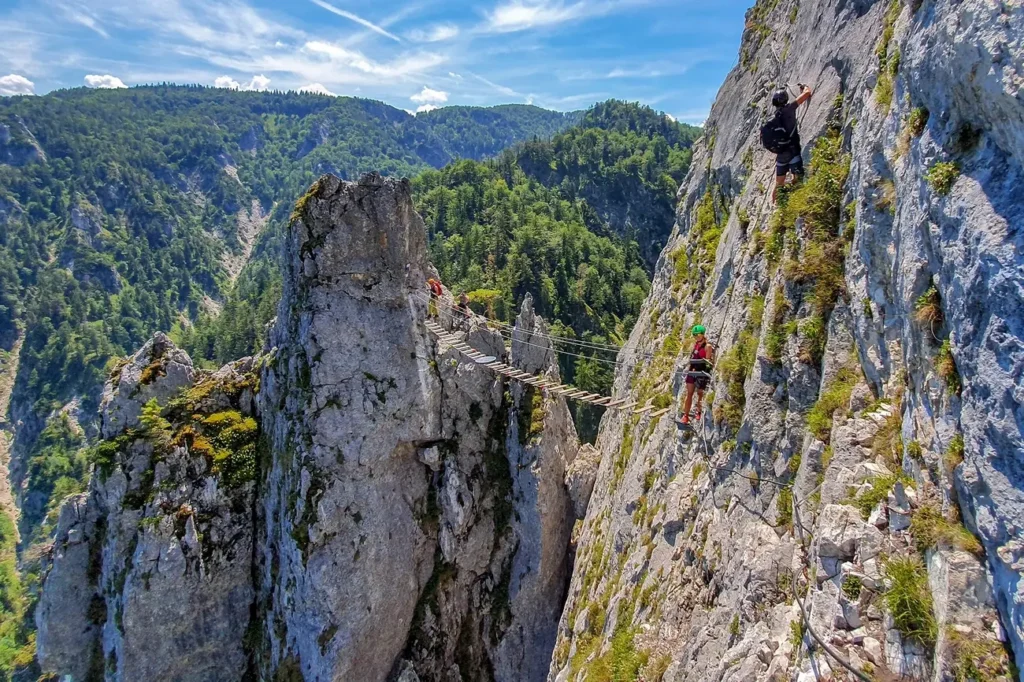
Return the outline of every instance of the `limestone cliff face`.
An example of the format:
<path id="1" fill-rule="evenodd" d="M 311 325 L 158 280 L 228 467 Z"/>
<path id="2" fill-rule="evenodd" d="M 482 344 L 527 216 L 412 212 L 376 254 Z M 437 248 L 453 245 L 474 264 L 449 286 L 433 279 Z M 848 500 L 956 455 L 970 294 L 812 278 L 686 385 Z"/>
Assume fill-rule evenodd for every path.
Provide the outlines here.
<path id="1" fill-rule="evenodd" d="M 298 205 L 286 249 L 285 292 L 267 352 L 212 373 L 196 370 L 186 354 L 161 334 L 115 370 L 103 396 L 102 442 L 94 451 L 95 470 L 89 492 L 66 502 L 37 614 L 40 664 L 45 671 L 81 680 L 355 680 L 366 681 L 544 680 L 571 569 L 570 538 L 577 510 L 586 508 L 586 490 L 571 496 L 563 480 L 580 447 L 565 403 L 505 381 L 427 335 L 423 284 L 429 274 L 424 226 L 412 207 L 408 183 L 371 175 L 354 184 L 325 176 Z M 540 321 L 527 300 L 513 330 L 494 330 L 475 322 L 457 332 L 475 347 L 529 371 L 557 377 L 557 366 Z"/>
<path id="2" fill-rule="evenodd" d="M 252 570 L 258 425 L 253 418 L 256 375 L 251 361 L 242 361 L 214 373 L 196 372 L 188 356 L 159 334 L 117 370 L 107 385 L 101 416 L 105 440 L 94 449 L 95 468 L 88 492 L 68 499 L 62 508 L 48 574 L 37 610 L 38 656 L 42 668 L 78 680 L 238 680 L 249 667 L 243 642 L 253 599 Z M 150 409 L 161 404 L 165 418 Z"/>
<path id="3" fill-rule="evenodd" d="M 669 414 L 656 421 L 617 413 L 605 415 L 598 441 L 602 456 L 549 676 L 550 680 L 610 679 L 611 672 L 668 680 L 810 679 L 829 670 L 852 676 L 838 659 L 879 679 L 969 679 L 970 675 L 1009 679 L 1004 642 L 1024 656 L 1024 615 L 1020 596 L 1024 431 L 1020 366 L 1024 341 L 1024 277 L 1020 258 L 1024 205 L 1017 190 L 1024 166 L 1023 9 L 1017 4 L 982 1 L 759 0 L 748 14 L 739 62 L 719 93 L 680 196 L 676 229 L 658 264 L 650 299 L 620 358 L 615 395 L 665 405 L 681 392 L 690 324 L 705 324 L 720 353 L 705 420 L 692 439 L 681 438 Z M 816 87 L 800 126 L 811 177 L 801 188 L 770 204 L 774 160 L 757 142 L 772 91 L 788 82 Z"/>
<path id="4" fill-rule="evenodd" d="M 511 392 L 487 368 L 461 363 L 454 348 L 438 353 L 422 322 L 427 312 L 421 291 L 428 273 L 424 227 L 412 208 L 408 184 L 369 176 L 356 185 L 325 176 L 303 202 L 288 245 L 286 288 L 260 402 L 272 443 L 272 462 L 262 503 L 266 522 L 260 560 L 260 598 L 265 646 L 262 668 L 299 670 L 305 679 L 382 680 L 395 673 L 427 680 L 488 679 L 542 679 L 545 666 L 537 663 L 537 653 L 554 647 L 554 626 L 568 573 L 568 543 L 573 517 L 562 474 L 578 448 L 564 403 Z M 468 333 L 470 344 L 497 357 L 507 354 L 501 334 L 475 325 Z M 535 324 L 530 309 L 524 311 L 522 333 L 529 334 Z M 539 359 L 524 353 L 538 368 L 551 363 L 550 352 Z"/>

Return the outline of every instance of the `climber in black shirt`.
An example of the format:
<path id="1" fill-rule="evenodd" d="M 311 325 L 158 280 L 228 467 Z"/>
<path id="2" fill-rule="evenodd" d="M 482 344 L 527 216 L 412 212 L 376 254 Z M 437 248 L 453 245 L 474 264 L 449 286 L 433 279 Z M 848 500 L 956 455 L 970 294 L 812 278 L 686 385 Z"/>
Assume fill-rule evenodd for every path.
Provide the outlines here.
<path id="1" fill-rule="evenodd" d="M 808 101 L 812 94 L 811 87 L 800 84 L 800 93 L 795 101 L 789 102 L 788 90 L 782 89 L 773 94 L 772 103 L 776 110 L 773 119 L 762 128 L 762 141 L 766 148 L 776 153 L 776 181 L 772 194 L 772 201 L 776 201 L 778 189 L 786 184 L 787 174 L 792 173 L 795 182 L 799 181 L 804 173 L 800 139 L 796 112 L 800 105 Z"/>

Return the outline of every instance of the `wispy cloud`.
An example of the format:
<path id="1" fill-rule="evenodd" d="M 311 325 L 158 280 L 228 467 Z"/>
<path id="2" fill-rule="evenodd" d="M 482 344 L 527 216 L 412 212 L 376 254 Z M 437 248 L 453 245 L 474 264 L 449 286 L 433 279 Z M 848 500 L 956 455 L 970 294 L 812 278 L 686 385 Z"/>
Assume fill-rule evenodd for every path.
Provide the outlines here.
<path id="1" fill-rule="evenodd" d="M 574 2 L 563 0 L 502 0 L 501 4 L 485 14 L 486 20 L 480 31 L 492 33 L 505 33 L 556 25 L 586 18 L 602 16 L 627 10 L 650 2 L 653 0 L 578 0 Z"/>
<path id="2" fill-rule="evenodd" d="M 63 15 L 73 22 L 90 29 L 105 39 L 109 39 L 110 35 L 102 26 L 95 15 L 86 9 L 69 5 L 61 5 L 60 8 Z"/>
<path id="3" fill-rule="evenodd" d="M 415 29 L 407 33 L 405 37 L 414 42 L 424 42 L 428 43 L 448 41 L 458 36 L 460 31 L 457 25 L 448 23 L 449 24 L 437 24 L 427 29 Z"/>
<path id="4" fill-rule="evenodd" d="M 557 24 L 584 16 L 588 13 L 589 5 L 583 0 L 568 5 L 558 0 L 512 0 L 498 6 L 487 14 L 487 23 L 484 30 L 501 33 L 518 31 L 543 26 Z"/>
<path id="5" fill-rule="evenodd" d="M 0 96 L 26 95 L 30 95 L 34 94 L 34 83 L 26 78 L 16 74 L 10 74 L 5 76 L 0 77 Z"/>
<path id="6" fill-rule="evenodd" d="M 386 37 L 397 42 L 401 42 L 400 38 L 381 27 L 357 15 L 342 9 L 336 7 L 322 0 L 310 0 L 316 5 L 326 10 L 363 26 L 378 34 Z"/>
<path id="7" fill-rule="evenodd" d="M 85 85 L 90 88 L 111 89 L 127 88 L 127 85 L 118 77 L 109 74 L 101 75 L 91 74 L 84 77 Z"/>
<path id="8" fill-rule="evenodd" d="M 506 96 L 522 97 L 522 95 L 513 89 L 496 83 L 486 78 L 475 73 L 469 73 L 472 77 L 500 93 Z"/>
<path id="9" fill-rule="evenodd" d="M 707 119 L 710 112 L 710 108 L 696 108 L 680 112 L 674 115 L 675 119 L 681 122 L 697 125 L 702 125 Z"/>
<path id="10" fill-rule="evenodd" d="M 0 69 L 15 71 L 36 75 L 40 70 L 40 63 L 38 56 L 43 49 L 44 45 L 51 42 L 48 36 L 19 22 L 0 20 L 0 35 L 3 39 L 0 43 Z"/>

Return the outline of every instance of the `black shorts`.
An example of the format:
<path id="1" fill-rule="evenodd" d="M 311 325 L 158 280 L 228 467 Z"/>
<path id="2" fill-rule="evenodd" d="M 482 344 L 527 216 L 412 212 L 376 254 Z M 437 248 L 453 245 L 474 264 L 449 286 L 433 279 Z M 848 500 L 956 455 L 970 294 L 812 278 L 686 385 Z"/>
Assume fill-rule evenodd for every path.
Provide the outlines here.
<path id="1" fill-rule="evenodd" d="M 695 384 L 697 389 L 703 391 L 707 389 L 709 385 L 710 380 L 706 377 L 702 377 L 686 376 L 686 384 Z"/>
<path id="2" fill-rule="evenodd" d="M 790 152 L 784 152 L 777 155 L 776 164 L 776 177 L 785 177 L 788 172 L 792 172 L 795 176 L 800 176 L 804 174 L 803 160 L 799 150 L 795 150 Z"/>

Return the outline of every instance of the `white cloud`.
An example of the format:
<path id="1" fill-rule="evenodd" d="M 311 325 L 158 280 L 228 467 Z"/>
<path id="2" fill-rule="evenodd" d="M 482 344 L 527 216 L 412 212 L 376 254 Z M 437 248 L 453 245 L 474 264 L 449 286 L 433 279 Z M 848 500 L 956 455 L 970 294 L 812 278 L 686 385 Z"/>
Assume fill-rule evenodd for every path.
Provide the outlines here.
<path id="1" fill-rule="evenodd" d="M 403 79 L 432 69 L 446 60 L 444 56 L 428 52 L 406 53 L 391 62 L 383 63 L 374 61 L 360 52 L 335 43 L 323 41 L 309 41 L 302 47 L 302 53 L 309 56 L 311 60 L 296 58 L 277 60 L 271 63 L 280 70 L 285 70 L 304 75 L 310 80 L 324 81 L 332 83 L 358 83 L 370 85 L 378 84 L 380 78 Z"/>
<path id="2" fill-rule="evenodd" d="M 452 78 L 457 81 L 462 81 L 463 77 L 459 74 L 454 72 L 449 72 L 448 75 Z"/>
<path id="3" fill-rule="evenodd" d="M 128 86 L 119 78 L 109 74 L 101 75 L 90 74 L 85 76 L 84 81 L 87 87 L 91 88 L 108 89 L 114 89 L 125 88 Z"/>
<path id="4" fill-rule="evenodd" d="M 407 35 L 408 39 L 417 42 L 440 42 L 452 39 L 458 36 L 460 31 L 456 25 L 448 23 L 449 24 L 437 24 L 426 30 L 418 29 L 410 31 Z"/>
<path id="5" fill-rule="evenodd" d="M 410 99 L 411 101 L 423 104 L 439 104 L 447 102 L 449 93 L 442 91 L 432 89 L 425 86 L 420 92 L 411 96 Z"/>
<path id="6" fill-rule="evenodd" d="M 672 122 L 677 122 L 676 118 L 670 114 L 666 113 L 667 114 L 664 114 L 666 118 Z"/>
<path id="7" fill-rule="evenodd" d="M 255 91 L 263 91 L 267 90 L 271 79 L 262 74 L 258 75 L 254 75 L 250 82 L 245 87 L 246 90 Z"/>
<path id="8" fill-rule="evenodd" d="M 217 77 L 214 82 L 214 87 L 236 90 L 251 91 L 264 91 L 268 89 L 271 79 L 262 74 L 252 76 L 248 83 L 243 84 L 231 77 L 226 75 Z"/>
<path id="9" fill-rule="evenodd" d="M 299 88 L 299 92 L 318 94 L 332 96 L 337 96 L 334 92 L 330 91 L 326 87 L 319 83 L 313 83 Z"/>
<path id="10" fill-rule="evenodd" d="M 605 77 L 610 79 L 619 78 L 658 78 L 665 74 L 661 71 L 657 69 L 645 68 L 633 69 L 615 68 L 610 71 Z"/>
<path id="11" fill-rule="evenodd" d="M 359 24 L 379 34 L 397 42 L 401 42 L 400 38 L 381 27 L 359 16 L 336 7 L 322 0 L 311 0 L 311 2 L 328 11 Z"/>
<path id="12" fill-rule="evenodd" d="M 215 78 L 214 87 L 236 90 L 241 89 L 241 84 L 237 81 L 226 75 Z"/>
<path id="13" fill-rule="evenodd" d="M 16 74 L 10 74 L 5 76 L 0 77 L 0 96 L 25 95 L 30 95 L 34 94 L 34 83 L 26 78 Z"/>
<path id="14" fill-rule="evenodd" d="M 439 107 L 433 104 L 424 104 L 420 106 L 416 109 L 416 113 L 423 113 L 435 110 L 439 108 Z"/>
<path id="15" fill-rule="evenodd" d="M 485 30 L 493 32 L 513 32 L 541 26 L 556 24 L 575 19 L 590 13 L 592 9 L 583 0 L 568 5 L 559 0 L 512 0 L 497 7 L 487 15 L 487 23 Z"/>

